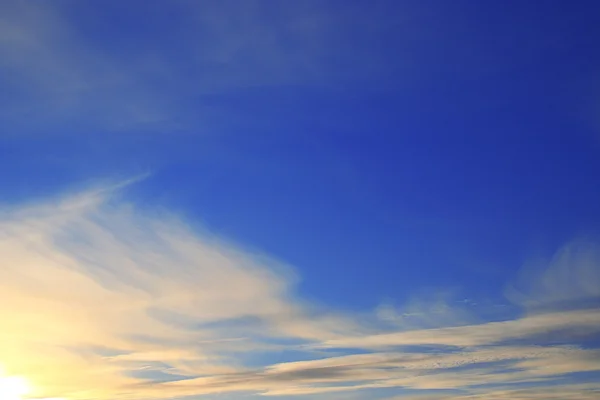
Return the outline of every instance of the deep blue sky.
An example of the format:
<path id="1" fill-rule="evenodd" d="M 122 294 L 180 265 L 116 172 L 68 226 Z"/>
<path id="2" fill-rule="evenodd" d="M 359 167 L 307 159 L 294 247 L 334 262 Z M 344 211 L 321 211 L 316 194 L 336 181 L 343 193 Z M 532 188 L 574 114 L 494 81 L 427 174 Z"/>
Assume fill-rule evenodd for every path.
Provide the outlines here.
<path id="1" fill-rule="evenodd" d="M 191 223 L 292 264 L 302 279 L 297 290 L 302 297 L 343 310 L 368 311 L 384 301 L 399 305 L 424 291 L 454 291 L 457 300 L 467 299 L 502 304 L 505 287 L 531 259 L 548 258 L 569 241 L 600 235 L 600 3 L 595 1 L 255 1 L 58 1 L 8 2 L 0 19 L 0 150 L 0 201 L 19 203 L 104 179 L 120 179 L 148 172 L 151 176 L 127 190 L 139 203 L 164 206 L 186 216 Z"/>
<path id="2" fill-rule="evenodd" d="M 600 30 L 595 2 L 400 2 L 396 1 L 304 2 L 296 7 L 275 1 L 259 2 L 245 17 L 242 9 L 227 17 L 226 5 L 204 4 L 216 17 L 229 18 L 219 33 L 211 32 L 186 15 L 186 1 L 167 7 L 158 3 L 106 2 L 101 6 L 88 2 L 56 1 L 81 54 L 67 55 L 85 59 L 66 74 L 87 74 L 85 57 L 106 58 L 132 69 L 132 82 L 100 83 L 76 95 L 77 111 L 47 116 L 47 105 L 26 96 L 45 95 L 51 82 L 36 82 L 10 63 L 2 78 L 3 104 L 27 107 L 18 118 L 3 117 L 1 150 L 2 197 L 15 200 L 87 179 L 152 170 L 154 174 L 140 189 L 153 199 L 175 206 L 223 234 L 287 260 L 302 270 L 303 288 L 314 297 L 344 305 L 350 292 L 357 307 L 369 307 L 383 298 L 402 298 L 416 285 L 467 287 L 472 283 L 491 291 L 534 253 L 552 253 L 557 246 L 577 236 L 597 233 L 600 225 L 600 138 L 598 117 L 600 58 L 596 49 Z M 144 84 L 173 110 L 150 133 L 143 123 L 120 129 L 95 122 L 124 117 L 106 106 L 123 92 L 139 90 Z M 277 44 L 287 53 L 280 56 L 249 39 L 236 45 L 242 47 L 221 65 L 211 59 L 219 42 L 260 30 L 282 32 Z M 313 35 L 328 35 L 314 39 L 287 32 L 283 25 L 305 15 L 323 24 Z M 318 71 L 280 71 L 296 58 L 313 63 Z M 157 61 L 154 72 L 149 64 L 158 58 L 170 61 L 169 70 Z M 313 51 L 312 40 L 333 44 Z M 14 58 L 34 56 L 24 49 Z M 197 27 L 195 40 L 185 31 Z M 90 68 L 91 75 L 108 73 Z M 268 65 L 273 56 L 281 65 Z"/>

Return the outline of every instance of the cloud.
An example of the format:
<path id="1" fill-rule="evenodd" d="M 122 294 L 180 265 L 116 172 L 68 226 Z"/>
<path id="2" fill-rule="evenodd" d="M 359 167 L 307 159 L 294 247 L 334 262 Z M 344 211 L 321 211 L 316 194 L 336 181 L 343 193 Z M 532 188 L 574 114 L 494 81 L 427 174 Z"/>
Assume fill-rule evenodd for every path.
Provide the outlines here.
<path id="1" fill-rule="evenodd" d="M 596 310 L 579 310 L 562 313 L 547 313 L 508 321 L 494 322 L 456 327 L 407 331 L 373 335 L 369 336 L 333 340 L 324 344 L 326 346 L 364 348 L 375 348 L 408 345 L 475 346 L 485 344 L 493 344 L 508 340 L 522 339 L 532 336 L 560 330 L 566 326 L 572 329 L 591 333 L 600 331 L 600 313 Z"/>
<path id="2" fill-rule="evenodd" d="M 90 8 L 86 4 L 34 2 L 3 2 L 0 6 L 0 70 L 3 76 L 0 85 L 10 99 L 1 103 L 0 120 L 12 134 L 43 132 L 48 133 L 65 132 L 76 126 L 79 132 L 126 132 L 128 136 L 144 134 L 194 132 L 202 134 L 226 131 L 231 124 L 231 110 L 225 110 L 214 101 L 214 94 L 226 94 L 255 87 L 297 86 L 327 86 L 334 82 L 381 76 L 385 62 L 373 62 L 378 56 L 371 46 L 348 41 L 358 27 L 365 36 L 374 37 L 383 21 L 375 24 L 352 6 L 342 13 L 326 4 L 314 2 L 274 4 L 251 0 L 240 4 L 228 2 L 213 3 L 180 1 L 169 4 L 170 23 L 164 23 L 165 7 L 144 6 L 144 22 L 134 31 L 119 23 L 130 11 L 132 19 L 140 17 L 137 8 L 126 9 L 107 4 L 101 9 L 93 9 L 93 27 L 88 27 Z M 161 35 L 146 34 L 146 24 Z M 94 32 L 107 37 L 105 41 L 98 40 Z M 110 31 L 103 31 L 109 19 Z M 353 68 L 338 68 L 349 64 Z"/>
<path id="3" fill-rule="evenodd" d="M 28 377 L 37 391 L 31 394 L 37 398 L 94 399 L 156 399 L 229 393 L 269 396 L 341 396 L 385 390 L 410 390 L 412 395 L 436 393 L 437 398 L 543 396 L 549 385 L 559 385 L 564 393 L 576 393 L 568 378 L 583 373 L 589 377 L 600 374 L 600 354 L 589 340 L 600 331 L 600 309 L 588 306 L 535 309 L 524 307 L 524 315 L 497 321 L 477 321 L 461 305 L 456 312 L 445 295 L 433 296 L 434 301 L 412 301 L 400 309 L 424 316 L 404 323 L 402 318 L 391 327 L 374 316 L 348 315 L 303 301 L 293 290 L 297 277 L 291 266 L 217 237 L 167 211 L 128 202 L 121 185 L 107 185 L 34 203 L 4 207 L 0 214 L 0 301 L 0 360 L 9 375 Z M 542 276 L 552 276 L 558 265 L 588 277 L 596 266 L 589 257 L 561 250 Z M 549 286 L 531 283 L 526 298 L 547 299 Z M 597 389 L 578 390 L 583 399 Z M 440 323 L 432 322 L 442 310 L 444 315 Z M 570 282 L 581 282 L 569 274 Z M 403 315 L 394 309 L 387 314 Z M 554 297 L 547 304 L 557 304 Z M 383 398 L 381 394 L 366 397 Z"/>
<path id="4" fill-rule="evenodd" d="M 575 240 L 564 246 L 548 261 L 529 263 L 523 270 L 519 281 L 515 284 L 508 287 L 507 296 L 516 303 L 528 309 L 533 312 L 537 309 L 550 309 L 580 307 L 584 305 L 600 305 L 600 249 L 596 242 L 588 238 Z"/>
<path id="5" fill-rule="evenodd" d="M 493 391 L 482 391 L 479 393 L 475 393 L 462 396 L 451 397 L 452 400 L 467 399 L 492 399 L 496 400 L 523 399 L 537 399 L 560 400 L 564 399 L 583 400 L 590 400 L 597 399 L 600 394 L 600 385 L 596 384 L 570 384 L 557 387 L 552 385 L 547 387 L 541 387 L 513 389 L 501 389 Z"/>
<path id="6" fill-rule="evenodd" d="M 209 235 L 195 233 L 180 220 L 166 213 L 138 209 L 132 205 L 111 199 L 112 190 L 94 190 L 57 200 L 15 208 L 3 213 L 0 225 L 0 246 L 3 256 L 0 269 L 0 318 L 3 328 L 0 334 L 0 359 L 11 373 L 30 377 L 46 397 L 64 397 L 83 398 L 89 387 L 98 387 L 110 397 L 119 388 L 137 382 L 124 374 L 129 370 L 164 364 L 170 373 L 193 376 L 237 371 L 241 367 L 233 356 L 223 356 L 253 350 L 259 353 L 262 341 L 268 350 L 270 338 L 292 338 L 302 340 L 333 338 L 339 335 L 336 330 L 353 328 L 340 317 L 320 315 L 292 299 L 293 275 L 287 267 L 263 255 L 249 253 Z"/>
<path id="7" fill-rule="evenodd" d="M 3 2 L 0 6 L 0 70 L 4 78 L 0 80 L 0 84 L 6 92 L 11 94 L 10 100 L 2 104 L 1 122 L 8 128 L 6 134 L 13 134 L 55 131 L 47 128 L 63 127 L 66 121 L 70 126 L 103 131 L 114 131 L 143 129 L 154 132 L 153 127 L 176 129 L 172 121 L 174 110 L 168 101 L 163 101 L 158 91 L 163 89 L 149 83 L 151 71 L 157 67 L 142 55 L 134 58 L 121 57 L 107 53 L 86 40 L 63 8 L 47 3 L 15 2 Z"/>
<path id="8" fill-rule="evenodd" d="M 414 296 L 405 304 L 399 307 L 389 302 L 384 303 L 377 307 L 376 314 L 379 319 L 399 328 L 404 330 L 443 327 L 471 324 L 480 321 L 473 308 L 474 304 L 469 299 L 456 300 L 456 296 L 454 292 L 438 289 L 434 290 L 430 290 L 419 296 Z"/>

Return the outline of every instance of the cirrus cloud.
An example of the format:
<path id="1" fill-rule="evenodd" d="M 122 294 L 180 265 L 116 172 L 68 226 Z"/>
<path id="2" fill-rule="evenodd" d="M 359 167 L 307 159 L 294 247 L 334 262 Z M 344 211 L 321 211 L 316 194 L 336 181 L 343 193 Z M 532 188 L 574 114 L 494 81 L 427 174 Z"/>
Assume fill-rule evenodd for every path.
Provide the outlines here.
<path id="1" fill-rule="evenodd" d="M 432 391 L 446 391 L 436 398 L 476 398 L 490 393 L 491 398 L 511 398 L 511 393 L 533 399 L 553 384 L 577 374 L 598 374 L 600 357 L 592 339 L 600 331 L 600 312 L 588 302 L 577 303 L 578 307 L 534 310 L 524 307 L 524 315 L 505 320 L 475 322 L 464 311 L 447 313 L 442 324 L 396 322 L 392 328 L 375 318 L 381 308 L 371 316 L 345 314 L 303 301 L 293 288 L 297 278 L 292 268 L 263 254 L 252 252 L 191 225 L 169 212 L 129 202 L 117 186 L 106 186 L 26 205 L 6 206 L 0 214 L 0 309 L 0 360 L 8 374 L 30 378 L 37 398 L 94 399 L 162 399 L 185 396 L 205 396 L 232 392 L 268 396 L 343 396 L 348 393 L 369 393 L 369 397 L 382 399 L 381 390 L 414 391 L 427 395 Z M 563 258 L 542 274 L 547 282 L 557 282 L 552 276 L 585 272 L 589 285 L 590 269 L 597 268 L 588 257 Z M 573 278 L 563 286 L 562 299 L 571 291 L 592 299 L 595 293 L 578 290 L 580 280 Z M 546 299 L 547 291 L 532 285 L 527 298 Z M 598 388 L 588 386 L 581 399 Z M 523 384 L 534 385 L 536 389 L 519 389 Z M 461 397 L 450 391 L 462 391 Z"/>

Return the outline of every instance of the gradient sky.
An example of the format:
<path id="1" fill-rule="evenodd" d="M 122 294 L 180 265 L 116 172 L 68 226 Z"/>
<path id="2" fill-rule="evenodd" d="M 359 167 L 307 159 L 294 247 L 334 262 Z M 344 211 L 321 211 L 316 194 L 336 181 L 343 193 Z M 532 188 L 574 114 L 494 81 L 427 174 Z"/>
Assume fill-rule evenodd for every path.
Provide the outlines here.
<path id="1" fill-rule="evenodd" d="M 197 0 L 152 1 L 0 0 L 0 400 L 332 399 L 596 399 L 600 397 L 600 185 L 600 5 L 597 1 L 351 0 Z"/>

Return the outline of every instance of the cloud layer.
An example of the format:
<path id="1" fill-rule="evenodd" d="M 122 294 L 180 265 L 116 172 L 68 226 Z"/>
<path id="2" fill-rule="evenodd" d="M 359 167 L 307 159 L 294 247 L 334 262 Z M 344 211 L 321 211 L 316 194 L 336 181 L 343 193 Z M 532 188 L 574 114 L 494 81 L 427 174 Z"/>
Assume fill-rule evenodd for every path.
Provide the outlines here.
<path id="1" fill-rule="evenodd" d="M 303 302 L 294 292 L 295 275 L 291 267 L 192 227 L 169 212 L 129 203 L 115 188 L 104 187 L 26 205 L 5 207 L 0 214 L 0 304 L 0 360 L 8 375 L 28 377 L 34 387 L 33 398 L 99 399 L 159 399 L 229 393 L 245 393 L 258 396 L 333 396 L 338 399 L 352 393 L 368 393 L 368 398 L 383 398 L 383 391 L 392 389 L 411 398 L 421 394 L 436 398 L 548 398 L 549 385 L 559 385 L 569 398 L 592 398 L 600 386 L 571 381 L 580 374 L 598 377 L 600 354 L 594 339 L 600 331 L 600 314 L 593 282 L 598 268 L 593 243 L 574 243 L 561 250 L 539 280 L 527 286 L 518 298 L 546 304 L 543 309 L 523 306 L 523 314 L 507 320 L 476 322 L 460 313 L 449 313 L 460 317 L 437 326 L 395 323 L 393 328 L 373 315 L 347 315 Z"/>

